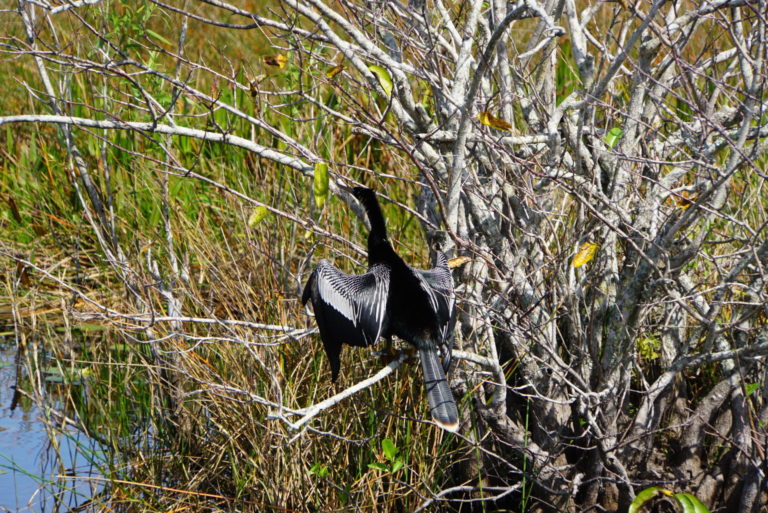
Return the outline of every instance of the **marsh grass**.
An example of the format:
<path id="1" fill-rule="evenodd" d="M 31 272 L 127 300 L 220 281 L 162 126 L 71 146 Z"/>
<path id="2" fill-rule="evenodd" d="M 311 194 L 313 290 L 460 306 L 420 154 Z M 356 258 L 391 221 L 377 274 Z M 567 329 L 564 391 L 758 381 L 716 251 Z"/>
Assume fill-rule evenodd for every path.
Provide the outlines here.
<path id="1" fill-rule="evenodd" d="M 448 462 L 457 462 L 461 445 L 430 424 L 413 421 L 428 417 L 416 363 L 409 362 L 388 379 L 320 416 L 300 436 L 279 420 L 269 420 L 274 409 L 254 402 L 252 396 L 266 397 L 292 408 L 306 407 L 375 372 L 383 364 L 367 350 L 345 350 L 342 377 L 334 385 L 311 319 L 296 300 L 312 264 L 320 258 L 330 258 L 346 270 L 360 269 L 365 257 L 347 247 L 316 239 L 295 224 L 270 214 L 253 228 L 246 221 L 253 210 L 219 189 L 188 178 L 163 175 L 149 162 L 126 157 L 134 153 L 153 154 L 153 142 L 127 133 L 107 133 L 110 145 L 104 154 L 99 134 L 80 133 L 75 135 L 91 165 L 110 167 L 109 183 L 98 184 L 110 193 L 117 238 L 136 289 L 127 291 L 124 280 L 103 257 L 92 228 L 84 218 L 56 129 L 21 126 L 3 131 L 0 188 L 4 204 L 0 211 L 3 291 L 0 318 L 7 341 L 17 344 L 23 367 L 20 386 L 40 407 L 51 438 L 86 436 L 98 442 L 99 452 L 77 443 L 75 447 L 96 471 L 80 477 L 92 480 L 96 490 L 91 507 L 103 510 L 169 511 L 236 508 L 247 511 L 338 510 L 353 507 L 366 511 L 409 509 L 448 480 Z M 311 185 L 287 172 L 228 148 L 181 139 L 172 141 L 182 159 L 216 181 L 307 218 L 312 215 Z M 215 322 L 136 322 L 131 318 L 149 311 L 168 312 L 163 287 L 179 299 L 183 316 L 289 326 L 304 330 L 297 337 Z M 385 205 L 394 237 L 405 256 L 421 266 L 428 260 L 421 230 L 410 214 L 395 206 Z M 332 198 L 321 212 L 313 212 L 320 225 L 364 245 L 364 229 L 339 200 Z M 330 148 L 340 160 L 362 156 L 372 165 L 376 147 L 341 132 L 328 138 L 348 140 L 346 146 Z M 393 475 L 368 465 L 382 460 L 381 439 L 393 440 L 405 465 Z M 169 215 L 179 272 L 175 271 L 167 250 L 162 198 L 164 180 L 168 180 Z M 377 183 L 393 198 L 408 202 L 407 187 L 394 178 Z M 58 469 L 47 488 L 72 486 L 66 469 Z M 89 300 L 123 315 L 110 317 Z M 87 86 L 72 89 L 87 96 Z"/>

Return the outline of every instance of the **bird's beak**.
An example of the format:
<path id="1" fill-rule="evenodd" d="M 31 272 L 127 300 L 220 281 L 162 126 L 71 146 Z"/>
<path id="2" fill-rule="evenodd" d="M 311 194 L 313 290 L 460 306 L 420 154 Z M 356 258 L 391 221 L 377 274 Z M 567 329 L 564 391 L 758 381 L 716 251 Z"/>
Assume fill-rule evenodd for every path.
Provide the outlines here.
<path id="1" fill-rule="evenodd" d="M 352 194 L 353 188 L 354 187 L 349 186 L 346 182 L 339 178 L 339 179 L 336 180 L 336 184 L 338 188 L 339 192 L 343 193 L 344 194 Z"/>

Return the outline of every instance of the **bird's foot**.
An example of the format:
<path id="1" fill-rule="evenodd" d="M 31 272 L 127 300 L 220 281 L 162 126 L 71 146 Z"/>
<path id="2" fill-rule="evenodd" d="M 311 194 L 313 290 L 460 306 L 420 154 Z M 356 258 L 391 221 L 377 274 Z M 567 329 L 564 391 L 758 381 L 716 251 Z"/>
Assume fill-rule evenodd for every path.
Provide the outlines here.
<path id="1" fill-rule="evenodd" d="M 380 350 L 372 353 L 373 356 L 378 357 L 384 361 L 384 363 L 389 363 L 394 360 L 398 357 L 400 352 L 393 347 L 389 342 L 388 344 Z"/>

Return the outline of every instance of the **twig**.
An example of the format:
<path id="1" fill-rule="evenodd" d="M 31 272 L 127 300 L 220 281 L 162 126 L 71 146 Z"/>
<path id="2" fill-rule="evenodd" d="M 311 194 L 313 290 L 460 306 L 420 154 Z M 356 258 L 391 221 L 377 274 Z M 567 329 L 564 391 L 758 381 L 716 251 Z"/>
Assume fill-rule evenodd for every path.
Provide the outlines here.
<path id="1" fill-rule="evenodd" d="M 57 115 L 16 115 L 18 116 L 0 116 L 0 126 L 7 123 L 48 123 L 105 129 L 129 130 L 190 137 L 207 141 L 220 142 L 243 148 L 265 158 L 299 171 L 303 174 L 311 176 L 315 167 L 297 158 L 286 155 L 238 136 L 229 134 L 147 122 L 131 122 L 115 120 L 98 120 L 87 118 Z"/>
<path id="2" fill-rule="evenodd" d="M 345 399 L 379 382 L 396 370 L 405 361 L 411 356 L 405 351 L 400 351 L 397 358 L 388 364 L 374 375 L 364 380 L 321 402 L 304 409 L 296 410 L 296 413 L 304 415 L 295 422 L 291 422 L 284 418 L 282 418 L 288 425 L 292 429 L 297 430 L 321 412 L 339 403 Z"/>
<path id="3" fill-rule="evenodd" d="M 458 501 L 462 502 L 495 501 L 521 488 L 520 483 L 509 487 L 503 487 L 485 486 L 481 487 L 473 486 L 456 486 L 442 490 L 430 498 L 426 500 L 414 510 L 414 513 L 418 513 L 424 510 L 434 503 L 441 500 L 448 495 L 459 493 L 486 492 L 502 492 L 498 494 L 486 497 L 476 498 Z"/>

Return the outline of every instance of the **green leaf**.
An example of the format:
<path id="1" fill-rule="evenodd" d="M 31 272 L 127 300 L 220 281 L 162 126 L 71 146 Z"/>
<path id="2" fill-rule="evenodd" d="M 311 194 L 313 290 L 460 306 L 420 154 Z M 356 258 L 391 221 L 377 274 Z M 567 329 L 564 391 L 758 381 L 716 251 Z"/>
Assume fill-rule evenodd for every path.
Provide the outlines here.
<path id="1" fill-rule="evenodd" d="M 382 88 L 387 95 L 387 97 L 391 96 L 393 89 L 393 83 L 390 75 L 387 70 L 379 66 L 375 65 L 370 65 L 369 70 L 377 77 L 380 84 Z"/>
<path id="2" fill-rule="evenodd" d="M 329 476 L 329 468 L 324 464 L 319 462 L 315 462 L 309 471 L 309 474 L 318 476 L 319 478 L 323 478 Z"/>
<path id="3" fill-rule="evenodd" d="M 63 369 L 55 367 L 50 367 L 43 370 L 45 376 L 44 380 L 49 383 L 58 383 L 81 384 L 85 378 L 87 378 L 92 375 L 93 371 L 89 368 L 85 367 L 81 368 L 69 368 Z"/>
<path id="4" fill-rule="evenodd" d="M 694 513 L 693 504 L 689 500 L 684 494 L 679 493 L 674 495 L 674 498 L 677 499 L 682 509 L 683 513 Z"/>
<path id="5" fill-rule="evenodd" d="M 623 130 L 618 127 L 612 127 L 608 132 L 603 139 L 603 140 L 610 149 L 613 149 L 619 141 L 623 134 Z"/>
<path id="6" fill-rule="evenodd" d="M 637 347 L 639 355 L 644 359 L 650 361 L 656 360 L 660 357 L 661 341 L 655 335 L 647 335 L 637 341 Z"/>
<path id="7" fill-rule="evenodd" d="M 387 438 L 382 441 L 381 446 L 385 456 L 389 461 L 393 461 L 397 454 L 398 450 L 392 440 Z"/>
<path id="8" fill-rule="evenodd" d="M 369 463 L 368 466 L 369 469 L 378 470 L 386 472 L 388 471 L 388 467 L 384 463 L 374 462 L 373 463 Z"/>
<path id="9" fill-rule="evenodd" d="M 757 382 L 749 384 L 748 383 L 745 387 L 746 395 L 749 396 L 759 389 L 760 384 Z"/>
<path id="10" fill-rule="evenodd" d="M 62 369 L 58 367 L 47 367 L 41 370 L 45 374 L 52 375 L 56 375 L 60 376 L 63 375 Z"/>
<path id="11" fill-rule="evenodd" d="M 396 459 L 393 463 L 392 465 L 391 472 L 394 473 L 401 469 L 404 465 L 404 462 L 400 459 Z"/>
<path id="12" fill-rule="evenodd" d="M 268 215 L 269 211 L 265 206 L 257 206 L 254 210 L 248 219 L 247 223 L 249 227 L 253 228 L 257 225 Z"/>
<path id="13" fill-rule="evenodd" d="M 343 487 L 344 488 L 337 491 L 339 499 L 342 504 L 342 505 L 346 505 L 349 501 L 350 489 L 351 491 L 351 485 L 348 484 Z"/>
<path id="14" fill-rule="evenodd" d="M 326 163 L 320 162 L 315 165 L 313 189 L 315 204 L 318 208 L 322 208 L 328 197 L 329 191 L 329 186 L 328 167 Z"/>
<path id="15" fill-rule="evenodd" d="M 684 513 L 709 513 L 708 509 L 698 498 L 691 494 L 687 493 L 679 493 L 672 496 L 679 502 Z"/>
<path id="16" fill-rule="evenodd" d="M 656 486 L 647 488 L 639 492 L 636 497 L 630 505 L 627 513 L 636 513 L 643 507 L 645 503 L 657 496 L 657 495 L 664 490 L 660 487 Z"/>

